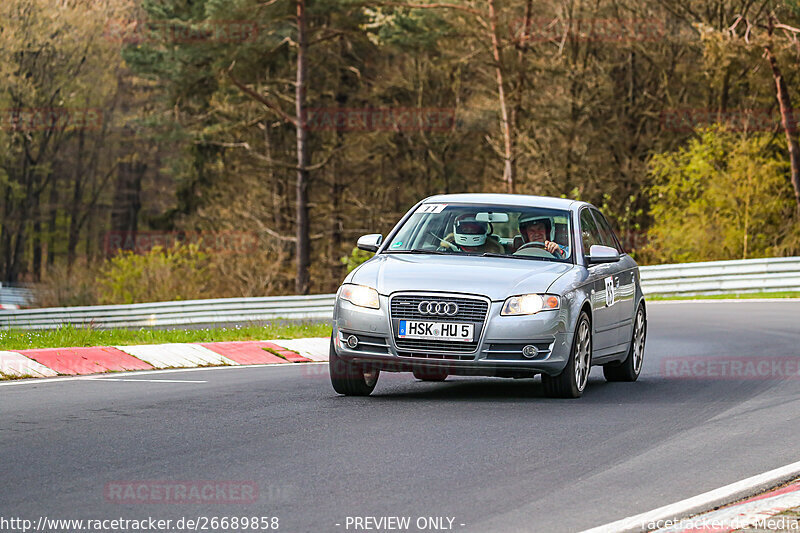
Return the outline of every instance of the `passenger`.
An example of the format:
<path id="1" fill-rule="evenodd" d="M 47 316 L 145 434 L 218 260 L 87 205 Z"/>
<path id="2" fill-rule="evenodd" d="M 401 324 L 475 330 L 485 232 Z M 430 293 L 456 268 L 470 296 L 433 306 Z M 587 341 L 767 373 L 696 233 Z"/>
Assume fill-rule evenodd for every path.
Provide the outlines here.
<path id="1" fill-rule="evenodd" d="M 455 222 L 453 232 L 446 236 L 443 240 L 441 244 L 443 248 L 478 254 L 489 253 L 506 254 L 504 246 L 490 233 L 490 225 L 486 222 L 478 221 L 474 214 L 466 214 L 458 217 Z"/>

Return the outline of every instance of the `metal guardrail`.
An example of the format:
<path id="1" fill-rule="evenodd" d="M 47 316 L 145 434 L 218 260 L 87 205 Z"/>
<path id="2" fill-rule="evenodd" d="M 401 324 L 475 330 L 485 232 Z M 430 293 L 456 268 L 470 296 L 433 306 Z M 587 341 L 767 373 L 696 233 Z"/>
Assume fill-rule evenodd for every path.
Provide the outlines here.
<path id="1" fill-rule="evenodd" d="M 30 306 L 33 301 L 33 292 L 28 288 L 7 286 L 0 283 L 0 306 L 4 305 L 21 307 Z"/>
<path id="2" fill-rule="evenodd" d="M 279 319 L 292 320 L 330 320 L 336 295 L 327 295 L 222 299 L 101 306 L 32 309 L 0 311 L 0 326 L 24 329 L 47 329 L 66 324 L 101 328 L 176 327 L 256 323 Z M 695 263 L 641 267 L 643 291 L 648 295 L 684 295 L 787 291 L 800 291 L 800 257 Z"/>
<path id="3" fill-rule="evenodd" d="M 118 328 L 193 326 L 258 323 L 277 319 L 290 320 L 327 320 L 331 318 L 335 295 L 318 295 L 314 296 L 298 296 L 221 299 L 97 306 L 30 309 L 11 311 L 0 311 L 0 327 L 27 329 L 52 329 L 62 325 L 89 326 L 101 329 Z"/>
<path id="4" fill-rule="evenodd" d="M 640 268 L 643 290 L 646 295 L 705 295 L 759 292 L 800 291 L 800 257 L 690 263 L 669 265 L 648 266 Z"/>

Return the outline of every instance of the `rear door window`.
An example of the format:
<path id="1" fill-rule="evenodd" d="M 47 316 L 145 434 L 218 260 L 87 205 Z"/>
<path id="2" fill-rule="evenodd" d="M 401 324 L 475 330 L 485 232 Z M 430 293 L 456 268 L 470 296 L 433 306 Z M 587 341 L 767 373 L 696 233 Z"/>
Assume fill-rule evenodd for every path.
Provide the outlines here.
<path id="1" fill-rule="evenodd" d="M 604 245 L 595 221 L 589 209 L 584 209 L 581 213 L 580 217 L 582 245 L 584 254 L 588 255 L 592 245 Z"/>
<path id="2" fill-rule="evenodd" d="M 599 232 L 604 245 L 617 249 L 618 252 L 622 254 L 624 252 L 610 225 L 605 217 L 597 210 L 593 209 L 592 211 L 596 220 Z"/>

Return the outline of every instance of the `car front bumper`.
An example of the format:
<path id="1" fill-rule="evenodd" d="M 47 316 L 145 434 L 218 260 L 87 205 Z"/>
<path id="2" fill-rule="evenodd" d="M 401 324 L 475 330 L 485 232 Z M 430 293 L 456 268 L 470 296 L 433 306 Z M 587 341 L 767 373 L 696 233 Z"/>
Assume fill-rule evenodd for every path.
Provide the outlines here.
<path id="1" fill-rule="evenodd" d="M 448 374 L 512 377 L 526 377 L 542 373 L 557 376 L 566 366 L 572 342 L 572 321 L 567 309 L 550 310 L 527 316 L 500 316 L 503 302 L 490 302 L 487 317 L 481 330 L 477 348 L 471 353 L 443 351 L 421 352 L 398 348 L 389 313 L 389 297 L 381 295 L 380 309 L 374 310 L 356 306 L 337 297 L 333 322 L 334 345 L 337 355 L 344 360 L 367 364 L 385 371 L 403 372 L 418 369 L 446 370 Z M 536 346 L 537 354 L 530 358 L 523 355 L 522 348 L 528 345 Z M 346 342 L 351 335 L 358 339 L 357 347 L 351 349 Z"/>

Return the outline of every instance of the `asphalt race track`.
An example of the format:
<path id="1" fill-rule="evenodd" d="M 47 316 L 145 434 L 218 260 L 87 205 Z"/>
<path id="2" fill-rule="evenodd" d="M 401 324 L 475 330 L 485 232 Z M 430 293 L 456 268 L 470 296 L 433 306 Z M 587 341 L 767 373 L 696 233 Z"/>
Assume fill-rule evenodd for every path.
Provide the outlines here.
<path id="1" fill-rule="evenodd" d="M 346 517 L 410 516 L 413 532 L 418 517 L 450 517 L 455 531 L 577 531 L 661 506 L 798 460 L 800 416 L 800 379 L 784 377 L 800 357 L 800 301 L 743 303 L 672 303 L 650 305 L 648 338 L 643 375 L 635 384 L 605 384 L 601 369 L 594 369 L 585 396 L 579 400 L 545 400 L 540 380 L 452 378 L 441 384 L 417 383 L 410 374 L 384 375 L 370 398 L 341 398 L 331 390 L 325 365 L 313 364 L 106 375 L 102 378 L 0 385 L 0 513 L 3 517 L 77 519 L 278 516 L 281 532 L 360 531 Z M 184 482 L 209 481 L 254 482 L 259 494 L 256 503 L 120 503 L 106 497 L 106 484 L 148 481 Z M 760 375 L 723 379 L 715 375 L 725 364 L 754 365 L 766 361 Z"/>

